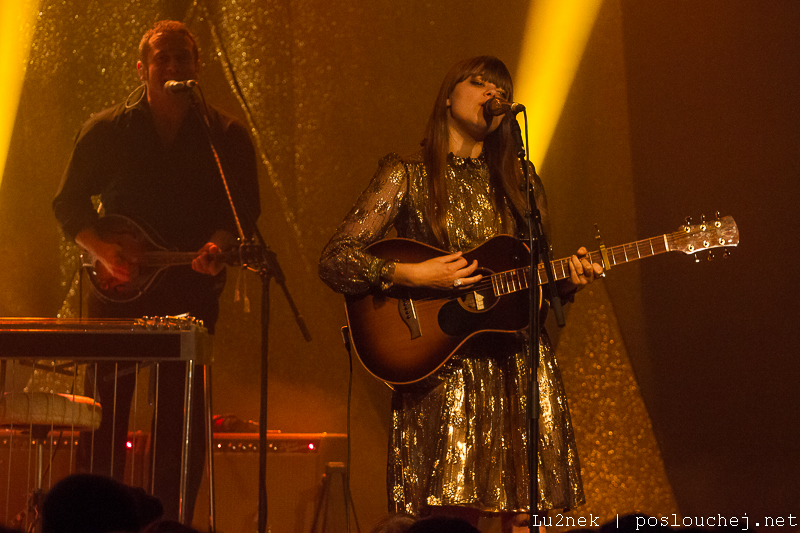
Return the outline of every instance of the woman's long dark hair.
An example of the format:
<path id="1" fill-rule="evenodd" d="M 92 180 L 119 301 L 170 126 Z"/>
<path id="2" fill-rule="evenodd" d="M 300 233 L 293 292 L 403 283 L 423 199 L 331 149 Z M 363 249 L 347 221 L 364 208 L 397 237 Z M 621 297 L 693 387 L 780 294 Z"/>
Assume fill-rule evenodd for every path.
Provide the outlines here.
<path id="1" fill-rule="evenodd" d="M 502 61 L 492 56 L 480 56 L 458 62 L 445 76 L 426 127 L 423 145 L 423 154 L 428 180 L 428 200 L 427 213 L 434 235 L 444 249 L 450 247 L 445 222 L 448 199 L 445 181 L 449 148 L 448 109 L 447 102 L 457 84 L 470 77 L 479 75 L 486 81 L 492 83 L 503 90 L 507 99 L 513 102 L 513 84 L 509 71 Z M 508 214 L 503 207 L 507 199 L 518 214 L 525 212 L 525 200 L 519 186 L 522 176 L 511 134 L 511 117 L 506 117 L 497 129 L 484 139 L 483 151 L 489 170 L 495 196 L 495 206 L 505 218 Z"/>

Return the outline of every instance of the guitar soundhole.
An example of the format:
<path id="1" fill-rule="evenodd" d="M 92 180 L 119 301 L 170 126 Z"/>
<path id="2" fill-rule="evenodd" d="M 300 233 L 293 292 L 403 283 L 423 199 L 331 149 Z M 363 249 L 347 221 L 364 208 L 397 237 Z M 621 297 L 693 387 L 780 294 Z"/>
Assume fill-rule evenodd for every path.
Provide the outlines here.
<path id="1" fill-rule="evenodd" d="M 465 289 L 458 297 L 448 302 L 441 307 L 438 314 L 438 320 L 440 328 L 445 334 L 455 336 L 464 336 L 480 329 L 485 322 L 492 314 L 492 309 L 499 303 L 499 298 L 494 295 L 489 279 L 492 272 L 487 269 L 479 269 L 475 272 L 485 275 L 483 279 L 474 285 L 474 290 Z"/>

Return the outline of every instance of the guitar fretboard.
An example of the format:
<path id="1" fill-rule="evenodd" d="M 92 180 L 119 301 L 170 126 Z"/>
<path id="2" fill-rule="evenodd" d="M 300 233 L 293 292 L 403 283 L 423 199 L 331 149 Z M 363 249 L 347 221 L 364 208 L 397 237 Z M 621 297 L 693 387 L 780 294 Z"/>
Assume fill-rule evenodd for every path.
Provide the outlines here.
<path id="1" fill-rule="evenodd" d="M 675 242 L 686 235 L 680 232 L 675 232 L 622 245 L 606 248 L 607 257 L 610 267 L 672 251 L 676 249 Z M 529 288 L 530 267 L 524 267 L 491 275 L 492 286 L 496 296 L 500 296 Z M 572 258 L 564 258 L 551 262 L 556 281 L 570 277 L 569 264 Z M 605 269 L 609 268 L 600 251 L 589 252 L 586 257 L 589 262 L 601 264 Z M 548 281 L 544 264 L 540 263 L 537 270 L 537 284 L 541 285 Z"/>
<path id="2" fill-rule="evenodd" d="M 162 251 L 150 251 L 142 255 L 136 262 L 139 264 L 147 266 L 165 266 L 187 264 L 191 264 L 194 259 L 200 255 L 196 252 L 184 252 Z"/>
<path id="3" fill-rule="evenodd" d="M 199 252 L 162 251 L 150 251 L 143 254 L 135 261 L 137 264 L 145 266 L 170 266 L 191 264 L 195 258 L 199 256 Z M 239 258 L 239 251 L 237 249 L 220 253 L 222 261 L 228 264 L 234 264 L 238 262 Z"/>

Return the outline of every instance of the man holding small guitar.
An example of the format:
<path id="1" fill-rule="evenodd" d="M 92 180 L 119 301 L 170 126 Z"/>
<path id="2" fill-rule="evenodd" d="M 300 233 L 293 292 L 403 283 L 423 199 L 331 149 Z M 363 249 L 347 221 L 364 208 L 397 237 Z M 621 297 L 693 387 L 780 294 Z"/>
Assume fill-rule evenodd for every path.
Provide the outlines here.
<path id="1" fill-rule="evenodd" d="M 225 252 L 236 246 L 238 229 L 209 141 L 204 117 L 193 102 L 192 92 L 200 63 L 196 41 L 185 25 L 176 21 L 159 21 L 141 40 L 137 71 L 142 83 L 124 102 L 94 115 L 81 129 L 52 208 L 64 232 L 91 255 L 94 268 L 89 276 L 97 288 L 89 296 L 89 315 L 95 317 L 136 318 L 187 313 L 201 320 L 212 334 L 219 310 L 218 298 L 225 281 Z M 123 478 L 129 411 L 135 382 L 134 369 L 120 364 L 115 378 L 115 363 L 100 363 L 95 374 L 87 371 L 86 395 L 96 390 L 103 407 L 103 419 L 92 444 L 90 435 L 80 436 L 78 469 Z M 185 368 L 184 363 L 161 363 L 158 374 L 158 419 L 155 425 L 155 495 L 163 501 L 166 518 L 178 519 L 179 507 L 181 430 Z M 207 105 L 203 110 L 237 211 L 248 211 L 254 221 L 260 212 L 255 151 L 245 126 Z M 203 394 L 196 394 L 193 411 L 191 452 L 185 518 L 190 523 L 204 464 Z M 91 199 L 99 195 L 104 216 L 99 216 Z M 202 373 L 198 373 L 194 390 L 202 391 Z M 184 255 L 180 262 L 164 254 Z M 247 235 L 253 228 L 242 228 Z"/>

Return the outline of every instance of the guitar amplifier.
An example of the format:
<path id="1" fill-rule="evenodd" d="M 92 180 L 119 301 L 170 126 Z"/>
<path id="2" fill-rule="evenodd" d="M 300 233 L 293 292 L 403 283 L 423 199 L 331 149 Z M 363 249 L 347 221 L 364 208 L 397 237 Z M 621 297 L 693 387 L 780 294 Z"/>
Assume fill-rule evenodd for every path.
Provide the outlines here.
<path id="1" fill-rule="evenodd" d="M 346 460 L 346 435 L 322 433 L 310 434 L 286 434 L 278 432 L 268 432 L 268 443 L 266 483 L 268 508 L 267 532 L 276 533 L 308 533 L 311 529 L 321 496 L 325 496 L 323 505 L 319 512 L 318 531 L 324 520 L 326 532 L 345 532 L 344 476 L 339 468 L 329 469 L 331 462 L 343 467 Z M 214 437 L 215 509 L 217 531 L 224 533 L 254 533 L 257 529 L 258 507 L 258 433 L 216 433 Z M 202 483 L 195 508 L 193 526 L 202 531 L 208 529 L 208 478 L 206 473 Z M 331 479 L 323 486 L 323 478 L 327 470 Z"/>
<path id="2" fill-rule="evenodd" d="M 17 514 L 26 509 L 29 496 L 34 489 L 36 481 L 37 449 L 39 438 L 31 437 L 27 428 L 11 430 L 7 429 L 0 429 L 0 524 L 10 524 Z M 43 490 L 45 494 L 55 484 L 69 475 L 76 473 L 78 432 L 55 430 L 43 438 Z M 123 478 L 126 485 L 142 488 L 149 492 L 151 469 L 149 459 L 150 434 L 139 431 L 128 433 L 128 439 L 126 467 Z"/>
<path id="3" fill-rule="evenodd" d="M 267 469 L 268 531 L 275 533 L 309 533 L 322 495 L 325 503 L 319 510 L 319 526 L 324 522 L 327 533 L 345 532 L 344 478 L 342 474 L 346 459 L 346 434 L 286 434 L 271 431 L 268 435 Z M 258 505 L 258 433 L 218 433 L 214 435 L 215 487 L 215 509 L 217 530 L 223 533 L 254 533 L 257 529 Z M 0 431 L 0 516 L 7 525 L 26 506 L 27 498 L 34 485 L 36 451 L 28 436 L 19 432 Z M 75 471 L 77 435 L 62 433 L 47 439 L 45 448 L 47 471 L 44 477 L 44 490 Z M 149 435 L 138 432 L 129 434 L 128 465 L 125 475 L 126 484 L 149 489 L 149 471 L 146 451 Z M 208 477 L 206 472 L 199 491 L 194 516 L 194 527 L 201 531 L 207 530 L 209 512 Z M 332 479 L 323 487 L 323 477 L 327 472 Z"/>
<path id="4" fill-rule="evenodd" d="M 37 454 L 36 441 L 31 439 L 27 433 L 19 430 L 11 431 L 3 428 L 0 432 L 0 525 L 10 525 L 16 516 L 27 508 L 28 497 L 35 487 Z M 46 492 L 50 486 L 75 471 L 77 435 L 66 431 L 52 434 L 44 440 L 44 465 L 46 469 L 43 478 L 43 487 Z"/>

